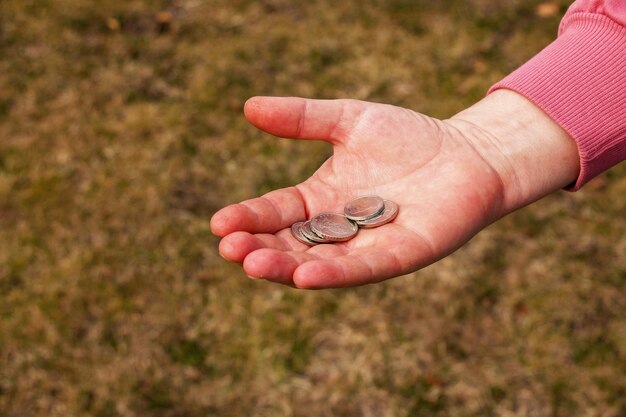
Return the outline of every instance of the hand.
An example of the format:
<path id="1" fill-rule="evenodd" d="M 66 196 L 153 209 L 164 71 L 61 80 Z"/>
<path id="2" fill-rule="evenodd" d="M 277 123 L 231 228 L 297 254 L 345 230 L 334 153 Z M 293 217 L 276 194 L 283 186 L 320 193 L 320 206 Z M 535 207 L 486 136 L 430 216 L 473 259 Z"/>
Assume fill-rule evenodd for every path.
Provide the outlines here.
<path id="1" fill-rule="evenodd" d="M 223 238 L 219 248 L 221 255 L 228 260 L 241 263 L 248 276 L 302 288 L 344 287 L 372 283 L 417 270 L 449 254 L 486 226 L 509 212 L 569 183 L 577 174 L 577 152 L 572 140 L 540 110 L 515 93 L 497 91 L 474 107 L 450 119 L 442 121 L 400 107 L 349 100 L 331 101 L 260 97 L 250 99 L 245 105 L 245 115 L 252 124 L 269 133 L 286 138 L 325 140 L 333 145 L 333 155 L 307 180 L 296 186 L 274 191 L 263 196 L 226 207 L 215 214 L 211 221 L 212 232 Z M 393 222 L 374 229 L 362 229 L 355 238 L 347 242 L 308 247 L 291 236 L 290 225 L 324 211 L 342 212 L 346 202 L 355 197 L 373 194 L 395 201 L 400 207 L 399 215 Z M 526 131 L 524 144 L 510 141 L 509 135 L 528 117 L 533 131 L 541 129 L 542 136 L 548 135 L 550 146 L 530 139 Z M 568 165 L 546 175 L 537 175 L 535 163 L 553 163 L 556 151 Z M 508 102 L 509 111 L 516 114 L 517 125 L 495 115 L 503 110 L 502 101 Z M 529 158 L 531 152 L 540 152 L 544 157 Z"/>

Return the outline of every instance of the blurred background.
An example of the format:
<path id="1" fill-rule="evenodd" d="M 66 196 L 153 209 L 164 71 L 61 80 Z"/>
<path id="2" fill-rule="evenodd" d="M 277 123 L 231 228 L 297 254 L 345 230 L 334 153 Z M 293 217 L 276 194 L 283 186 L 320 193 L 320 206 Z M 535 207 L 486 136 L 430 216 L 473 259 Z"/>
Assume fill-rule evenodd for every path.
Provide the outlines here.
<path id="1" fill-rule="evenodd" d="M 347 97 L 396 104 L 438 117 L 447 117 L 480 99 L 490 86 L 552 41 L 569 1 L 499 0 L 300 0 L 0 0 L 0 416 L 269 416 L 626 416 L 626 167 L 624 163 L 596 179 L 578 193 L 559 192 L 492 225 L 455 254 L 422 271 L 378 285 L 346 290 L 299 291 L 247 279 L 239 267 L 222 261 L 208 226 L 211 215 L 224 205 L 303 180 L 331 153 L 326 144 L 277 140 L 250 127 L 241 114 L 244 101 L 252 95 L 290 95 L 326 98 Z"/>

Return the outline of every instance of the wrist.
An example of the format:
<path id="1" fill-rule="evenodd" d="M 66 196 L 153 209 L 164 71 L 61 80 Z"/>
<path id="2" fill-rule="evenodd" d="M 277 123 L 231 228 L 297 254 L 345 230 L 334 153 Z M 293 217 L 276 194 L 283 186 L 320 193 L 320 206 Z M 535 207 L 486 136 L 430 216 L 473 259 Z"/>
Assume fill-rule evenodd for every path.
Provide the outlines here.
<path id="1" fill-rule="evenodd" d="M 575 181 L 580 169 L 578 150 L 575 142 L 570 135 L 536 105 L 519 94 L 505 89 L 495 91 L 474 105 L 444 122 L 459 130 L 481 156 L 494 170 L 502 181 L 504 190 L 503 201 L 504 214 L 531 203 L 554 191 L 567 186 Z"/>

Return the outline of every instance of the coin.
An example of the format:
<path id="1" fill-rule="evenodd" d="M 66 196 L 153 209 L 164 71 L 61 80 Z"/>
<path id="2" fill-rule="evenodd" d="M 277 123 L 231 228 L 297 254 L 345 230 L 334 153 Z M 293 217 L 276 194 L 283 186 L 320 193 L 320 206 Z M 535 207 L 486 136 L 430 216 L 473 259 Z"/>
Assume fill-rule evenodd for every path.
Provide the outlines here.
<path id="1" fill-rule="evenodd" d="M 316 245 L 317 243 L 308 239 L 303 233 L 302 231 L 302 227 L 305 222 L 297 222 L 293 224 L 292 223 L 291 229 L 292 235 L 299 241 L 307 245 L 312 246 Z"/>
<path id="2" fill-rule="evenodd" d="M 320 236 L 312 230 L 311 225 L 311 220 L 304 222 L 301 229 L 302 234 L 308 239 L 316 243 L 327 243 L 331 241 Z"/>
<path id="3" fill-rule="evenodd" d="M 307 245 L 312 246 L 322 243 L 329 243 L 346 241 L 352 239 L 358 232 L 359 228 L 373 228 L 381 226 L 394 220 L 399 212 L 399 205 L 392 201 L 383 199 L 377 196 L 365 196 L 350 201 L 344 208 L 345 215 L 338 213 L 324 213 L 318 214 L 308 221 L 292 223 L 291 230 L 294 237 L 299 241 Z"/>
<path id="4" fill-rule="evenodd" d="M 379 215 L 373 218 L 361 221 L 357 221 L 358 226 L 361 228 L 373 228 L 381 226 L 394 220 L 397 215 L 399 211 L 399 207 L 397 203 L 389 200 L 384 200 L 384 208 L 383 212 Z"/>
<path id="5" fill-rule="evenodd" d="M 346 241 L 355 236 L 358 231 L 358 226 L 343 215 L 338 213 L 322 213 L 313 217 L 310 224 L 311 230 L 318 236 L 326 241 L 330 241 L 334 242 L 341 241 Z"/>
<path id="6" fill-rule="evenodd" d="M 345 205 L 344 212 L 345 216 L 351 220 L 356 221 L 366 220 L 378 216 L 384 209 L 384 203 L 383 199 L 377 196 L 364 196 L 352 200 Z"/>

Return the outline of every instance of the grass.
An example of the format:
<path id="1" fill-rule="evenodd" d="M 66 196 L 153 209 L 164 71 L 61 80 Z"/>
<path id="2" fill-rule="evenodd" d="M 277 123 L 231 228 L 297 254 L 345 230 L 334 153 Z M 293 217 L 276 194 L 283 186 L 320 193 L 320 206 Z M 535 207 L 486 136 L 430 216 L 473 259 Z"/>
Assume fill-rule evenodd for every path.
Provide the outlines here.
<path id="1" fill-rule="evenodd" d="M 347 290 L 302 292 L 248 280 L 238 267 L 225 263 L 217 254 L 218 240 L 209 233 L 209 216 L 223 205 L 305 179 L 329 154 L 325 144 L 274 140 L 250 127 L 240 113 L 246 97 L 263 94 L 358 98 L 401 105 L 439 117 L 448 116 L 479 99 L 488 87 L 551 41 L 568 1 L 560 0 L 541 7 L 538 1 L 455 0 L 443 3 L 400 0 L 297 1 L 269 0 L 158 1 L 4 0 L 0 4 L 0 416 L 382 416 L 621 416 L 626 414 L 626 168 L 619 165 L 575 194 L 560 192 L 493 225 L 452 256 L 416 274 L 374 286 Z"/>

